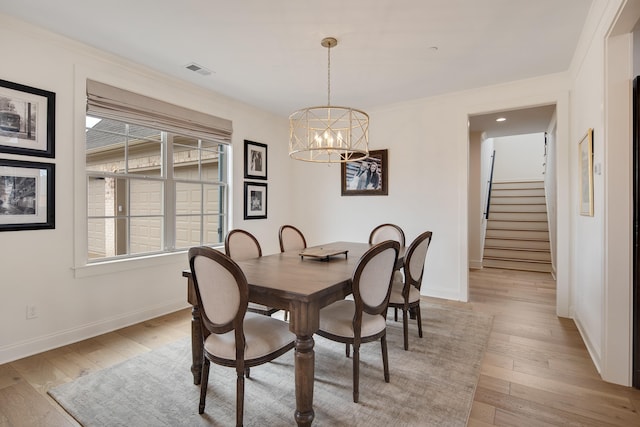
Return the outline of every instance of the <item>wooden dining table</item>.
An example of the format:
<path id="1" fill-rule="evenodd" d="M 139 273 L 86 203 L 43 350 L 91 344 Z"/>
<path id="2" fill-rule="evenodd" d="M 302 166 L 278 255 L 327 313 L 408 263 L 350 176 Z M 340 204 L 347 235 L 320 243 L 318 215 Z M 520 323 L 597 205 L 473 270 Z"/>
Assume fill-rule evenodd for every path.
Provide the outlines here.
<path id="1" fill-rule="evenodd" d="M 289 311 L 290 319 L 290 331 L 296 335 L 295 352 L 295 381 L 296 409 L 294 415 L 295 420 L 299 426 L 310 426 L 314 418 L 313 399 L 315 361 L 313 336 L 319 327 L 319 313 L 322 308 L 336 301 L 343 299 L 351 293 L 351 278 L 358 260 L 372 245 L 366 243 L 344 242 L 335 242 L 307 248 L 309 256 L 301 256 L 299 251 L 285 252 L 237 262 L 247 278 L 249 286 L 249 301 Z M 203 344 L 200 315 L 190 270 L 185 270 L 182 275 L 188 278 L 188 301 L 192 306 L 192 371 L 195 385 L 200 383 L 202 364 Z M 405 248 L 401 248 L 396 268 L 401 267 Z M 337 255 L 324 257 L 316 255 L 324 253 Z"/>

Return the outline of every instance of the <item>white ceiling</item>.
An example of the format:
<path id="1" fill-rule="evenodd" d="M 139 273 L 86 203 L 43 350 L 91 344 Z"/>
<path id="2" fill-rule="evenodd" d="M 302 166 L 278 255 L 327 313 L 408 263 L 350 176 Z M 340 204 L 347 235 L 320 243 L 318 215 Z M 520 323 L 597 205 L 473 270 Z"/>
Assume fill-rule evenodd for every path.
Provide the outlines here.
<path id="1" fill-rule="evenodd" d="M 365 110 L 381 105 L 563 71 L 567 71 L 591 3 L 587 0 L 327 0 L 319 2 L 300 0 L 115 0 L 104 1 L 69 0 L 1 0 L 0 11 L 168 74 L 284 116 L 299 108 L 327 104 L 327 50 L 320 45 L 321 38 L 335 36 L 340 43 L 331 52 L 331 104 L 348 106 Z M 214 73 L 206 77 L 184 68 L 193 61 Z"/>

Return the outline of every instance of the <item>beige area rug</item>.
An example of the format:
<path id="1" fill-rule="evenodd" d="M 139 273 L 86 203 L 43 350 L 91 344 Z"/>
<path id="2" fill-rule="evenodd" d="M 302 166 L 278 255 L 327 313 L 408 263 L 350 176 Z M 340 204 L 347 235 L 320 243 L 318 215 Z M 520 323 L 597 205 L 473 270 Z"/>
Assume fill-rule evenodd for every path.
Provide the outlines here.
<path id="1" fill-rule="evenodd" d="M 402 321 L 393 322 L 391 309 L 388 321 L 388 345 L 390 369 L 390 383 L 384 382 L 379 341 L 361 346 L 360 382 L 360 403 L 352 402 L 352 360 L 345 357 L 344 346 L 316 336 L 316 363 L 314 392 L 315 426 L 466 426 L 492 321 L 492 316 L 423 302 L 423 339 L 418 338 L 415 321 L 410 321 L 410 351 L 403 350 Z M 235 424 L 235 370 L 211 364 L 206 414 L 198 415 L 199 387 L 192 383 L 190 340 L 183 339 L 158 349 L 52 389 L 48 393 L 84 426 L 231 426 Z M 244 422 L 246 426 L 295 426 L 293 415 L 295 408 L 293 350 L 273 362 L 251 369 L 251 378 L 245 381 L 245 399 Z"/>

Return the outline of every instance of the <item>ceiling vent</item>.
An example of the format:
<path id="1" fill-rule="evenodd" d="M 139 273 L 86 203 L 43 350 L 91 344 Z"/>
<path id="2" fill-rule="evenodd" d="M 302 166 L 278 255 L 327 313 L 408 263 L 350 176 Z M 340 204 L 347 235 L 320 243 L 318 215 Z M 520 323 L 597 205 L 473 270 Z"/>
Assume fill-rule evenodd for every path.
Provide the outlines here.
<path id="1" fill-rule="evenodd" d="M 202 66 L 195 63 L 191 63 L 185 66 L 185 68 L 189 70 L 193 71 L 204 76 L 208 76 L 212 74 L 212 71 Z"/>

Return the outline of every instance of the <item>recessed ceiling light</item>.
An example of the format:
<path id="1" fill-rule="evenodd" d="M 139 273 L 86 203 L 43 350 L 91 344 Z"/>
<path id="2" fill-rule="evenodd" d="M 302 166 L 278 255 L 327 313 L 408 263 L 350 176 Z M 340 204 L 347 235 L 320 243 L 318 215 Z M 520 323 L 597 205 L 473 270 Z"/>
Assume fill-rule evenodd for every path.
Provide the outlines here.
<path id="1" fill-rule="evenodd" d="M 506 121 L 506 118 L 502 117 L 498 118 L 497 117 L 496 122 L 501 122 Z"/>

